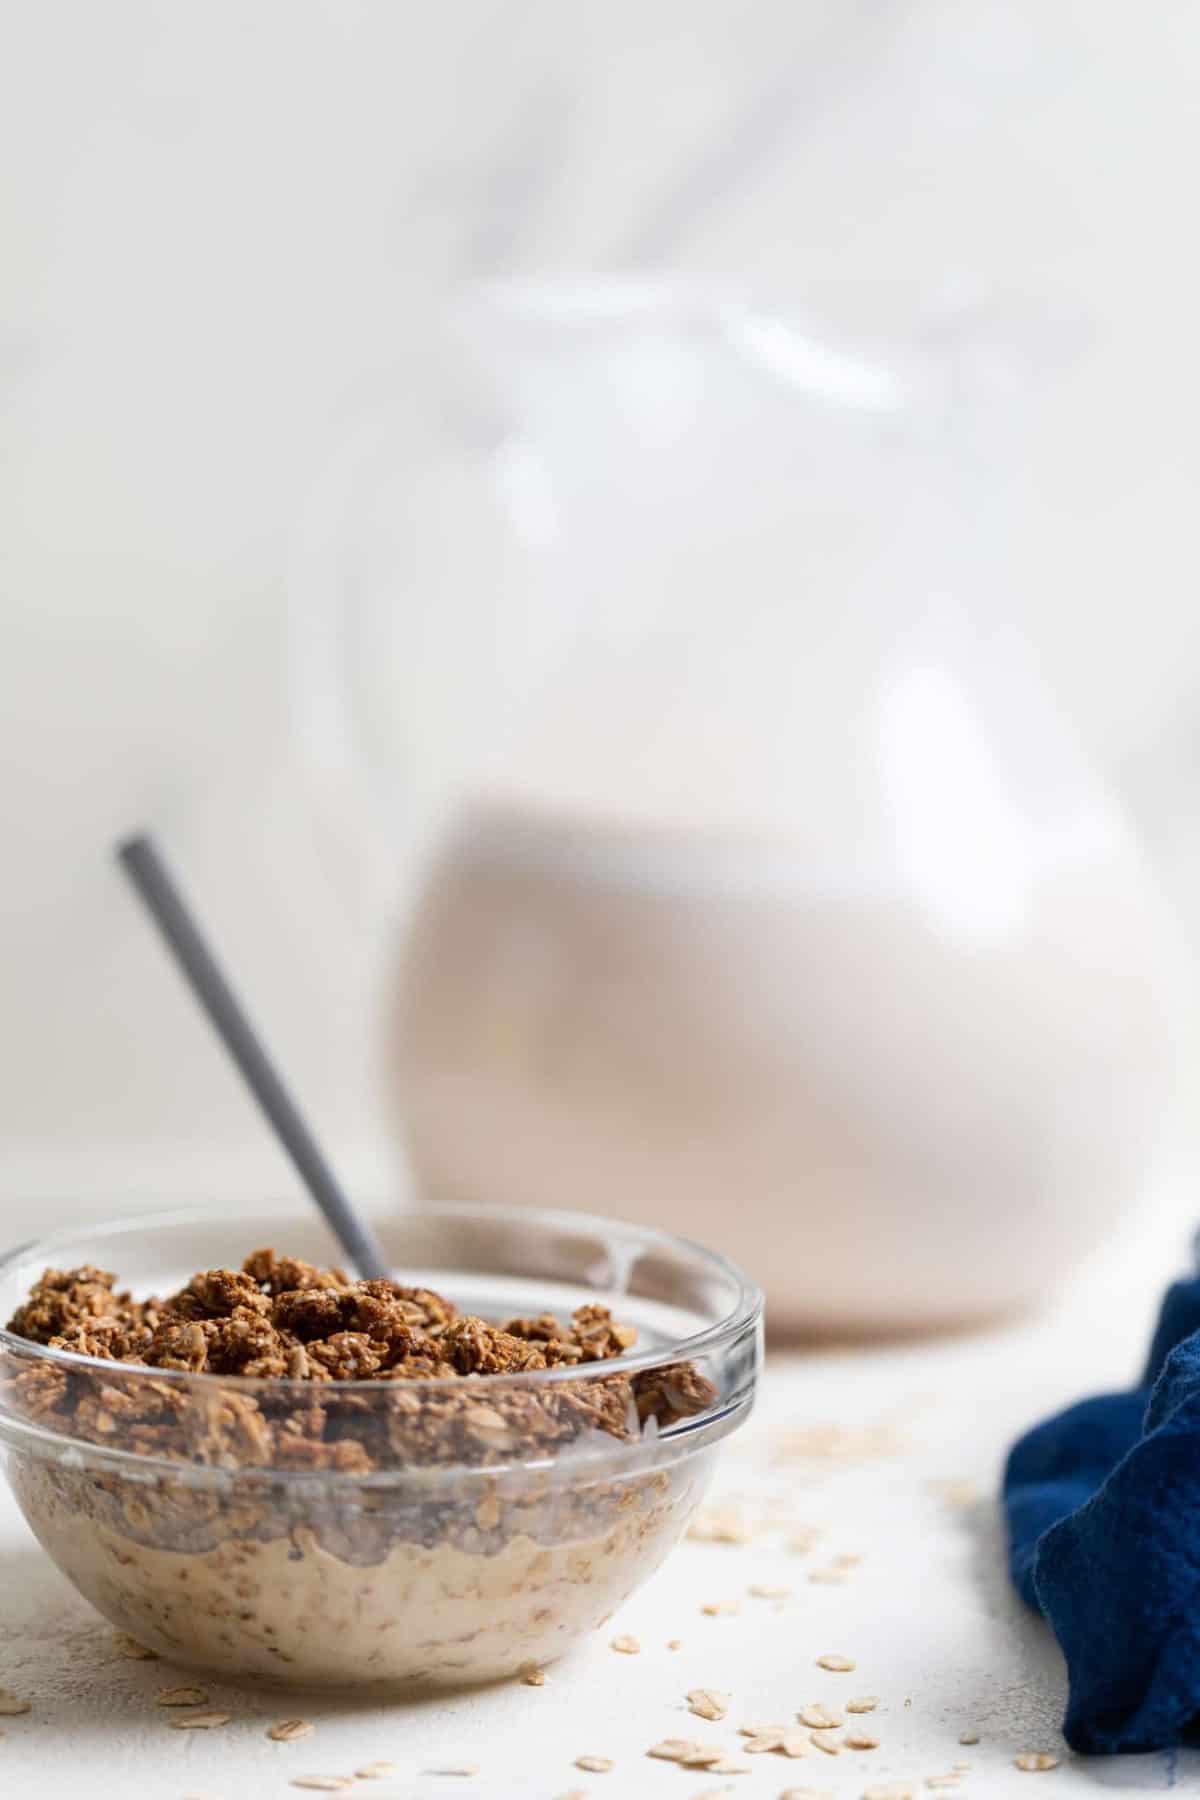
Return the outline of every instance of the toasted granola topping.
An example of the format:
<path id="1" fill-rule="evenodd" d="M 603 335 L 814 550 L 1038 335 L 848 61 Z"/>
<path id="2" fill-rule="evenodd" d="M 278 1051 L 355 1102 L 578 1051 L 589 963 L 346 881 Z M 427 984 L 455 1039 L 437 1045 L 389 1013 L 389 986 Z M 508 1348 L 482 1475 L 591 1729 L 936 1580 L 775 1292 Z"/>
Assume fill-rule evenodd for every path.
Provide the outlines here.
<path id="1" fill-rule="evenodd" d="M 13 1388 L 27 1416 L 50 1422 L 70 1420 L 72 1433 L 86 1440 L 228 1467 L 269 1467 L 368 1474 L 377 1469 L 438 1462 L 495 1465 L 536 1445 L 550 1451 L 595 1432 L 630 1440 L 652 1418 L 661 1428 L 706 1408 L 716 1395 L 711 1383 L 688 1363 L 532 1389 L 506 1386 L 484 1401 L 478 1378 L 609 1361 L 622 1355 L 637 1337 L 600 1305 L 582 1305 L 566 1325 L 550 1315 L 498 1324 L 459 1313 L 451 1302 L 430 1290 L 389 1280 L 361 1281 L 262 1249 L 247 1257 L 241 1269 L 203 1269 L 166 1300 L 138 1301 L 116 1288 L 114 1275 L 87 1265 L 71 1270 L 47 1270 L 9 1322 L 9 1330 L 33 1342 L 125 1366 L 110 1382 L 58 1365 L 18 1366 Z M 314 1402 L 307 1411 L 276 1406 L 262 1390 L 221 1389 L 202 1417 L 177 1385 L 129 1376 L 127 1368 L 311 1384 Z M 485 1535 L 501 1526 L 501 1501 L 488 1490 L 476 1498 L 475 1525 Z M 386 1383 L 385 1404 L 369 1406 L 337 1388 L 345 1383 Z M 456 1385 L 463 1379 L 461 1395 L 424 1387 L 430 1380 Z"/>

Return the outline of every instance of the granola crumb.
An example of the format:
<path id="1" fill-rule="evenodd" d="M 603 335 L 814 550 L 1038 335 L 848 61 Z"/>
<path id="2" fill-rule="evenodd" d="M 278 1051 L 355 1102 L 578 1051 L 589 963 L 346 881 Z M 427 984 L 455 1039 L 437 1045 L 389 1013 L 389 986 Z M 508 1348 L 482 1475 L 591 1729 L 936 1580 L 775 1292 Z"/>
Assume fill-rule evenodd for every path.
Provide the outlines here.
<path id="1" fill-rule="evenodd" d="M 674 1638 L 666 1641 L 666 1648 L 670 1651 L 679 1651 L 682 1647 L 682 1639 Z"/>
<path id="2" fill-rule="evenodd" d="M 179 1730 L 207 1730 L 221 1727 L 231 1722 L 231 1714 L 217 1711 L 185 1713 L 170 1720 L 171 1728 Z"/>
<path id="3" fill-rule="evenodd" d="M 1018 1755 L 1014 1760 L 1014 1766 L 1024 1772 L 1043 1772 L 1051 1770 L 1059 1765 L 1059 1758 L 1054 1754 L 1038 1752 L 1028 1752 Z"/>
<path id="4" fill-rule="evenodd" d="M 799 1711 L 798 1716 L 801 1723 L 816 1731 L 836 1729 L 843 1725 L 844 1719 L 840 1712 L 828 1709 L 822 1704 L 817 1703 L 805 1707 Z"/>
<path id="5" fill-rule="evenodd" d="M 30 1702 L 20 1698 L 6 1690 L 0 1689 L 0 1716 L 7 1717 L 13 1717 L 27 1714 L 32 1710 Z"/>
<path id="6" fill-rule="evenodd" d="M 878 1697 L 871 1695 L 854 1697 L 845 1702 L 845 1710 L 852 1714 L 865 1714 L 874 1711 L 879 1704 Z"/>
<path id="7" fill-rule="evenodd" d="M 621 1635 L 611 1641 L 610 1647 L 613 1651 L 627 1655 L 640 1654 L 641 1646 L 639 1640 L 631 1635 Z"/>
<path id="8" fill-rule="evenodd" d="M 313 1732 L 314 1726 L 310 1721 L 300 1718 L 288 1718 L 276 1722 L 268 1728 L 266 1735 L 269 1739 L 279 1742 L 289 1742 L 308 1736 Z"/>
<path id="9" fill-rule="evenodd" d="M 980 1741 L 980 1735 L 977 1729 L 971 1728 L 967 1728 L 959 1734 L 958 1742 L 962 1745 L 977 1745 Z"/>
<path id="10" fill-rule="evenodd" d="M 189 1686 L 176 1686 L 160 1690 L 155 1696 L 155 1704 L 164 1707 L 189 1707 L 206 1705 L 211 1697 L 204 1688 Z"/>
<path id="11" fill-rule="evenodd" d="M 856 1731 L 847 1734 L 843 1740 L 844 1745 L 850 1749 L 860 1751 L 869 1751 L 879 1748 L 879 1739 L 871 1734 L 860 1731 Z"/>
<path id="12" fill-rule="evenodd" d="M 817 1658 L 817 1665 L 826 1671 L 835 1672 L 851 1672 L 855 1670 L 856 1664 L 854 1660 L 838 1654 L 824 1654 Z"/>
<path id="13" fill-rule="evenodd" d="M 539 1667 L 533 1667 L 522 1671 L 521 1680 L 523 1684 L 533 1687 L 541 1687 L 545 1685 L 546 1679 L 545 1671 Z"/>
<path id="14" fill-rule="evenodd" d="M 729 1697 L 718 1690 L 694 1689 L 687 1692 L 687 1710 L 709 1722 L 716 1722 L 726 1718 L 729 1707 Z"/>
<path id="15" fill-rule="evenodd" d="M 383 1779 L 399 1773 L 399 1765 L 393 1762 L 385 1760 L 379 1760 L 359 1767 L 354 1772 L 355 1778 L 368 1780 Z"/>
<path id="16" fill-rule="evenodd" d="M 575 1758 L 575 1766 L 585 1771 L 601 1773 L 610 1772 L 614 1765 L 612 1759 L 601 1756 L 591 1755 L 583 1755 Z"/>
<path id="17" fill-rule="evenodd" d="M 735 1600 L 725 1600 L 702 1604 L 699 1611 L 705 1616 L 714 1617 L 736 1615 L 740 1610 L 740 1603 Z"/>

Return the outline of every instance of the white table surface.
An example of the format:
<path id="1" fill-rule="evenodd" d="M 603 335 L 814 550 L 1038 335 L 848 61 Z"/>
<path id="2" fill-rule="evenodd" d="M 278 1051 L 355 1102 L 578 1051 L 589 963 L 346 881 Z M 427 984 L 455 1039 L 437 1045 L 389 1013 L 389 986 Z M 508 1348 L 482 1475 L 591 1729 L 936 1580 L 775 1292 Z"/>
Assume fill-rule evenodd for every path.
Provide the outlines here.
<path id="1" fill-rule="evenodd" d="M 1037 1319 L 971 1338 L 908 1347 L 796 1354 L 771 1360 L 755 1422 L 728 1447 L 712 1499 L 740 1502 L 749 1521 L 775 1506 L 824 1533 L 807 1555 L 788 1551 L 778 1530 L 734 1547 L 688 1540 L 599 1637 L 550 1670 L 542 1689 L 515 1684 L 440 1701 L 382 1707 L 323 1697 L 271 1696 L 209 1681 L 212 1700 L 235 1716 L 220 1732 L 174 1732 L 151 1698 L 172 1676 L 167 1664 L 116 1659 L 109 1630 L 43 1557 L 6 1494 L 0 1502 L 0 1682 L 33 1702 L 29 1715 L 0 1721 L 0 1796 L 87 1794 L 89 1800 L 288 1800 L 293 1774 L 342 1773 L 375 1758 L 395 1761 L 400 1774 L 353 1790 L 374 1800 L 552 1800 L 577 1791 L 592 1800 L 690 1800 L 720 1792 L 772 1800 L 792 1786 L 849 1798 L 880 1782 L 907 1780 L 923 1796 L 925 1779 L 970 1759 L 960 1793 L 1042 1795 L 1200 1787 L 1200 1753 L 1086 1761 L 1069 1757 L 1058 1732 L 1065 1687 L 1059 1653 L 1045 1629 L 1015 1603 L 1007 1587 L 993 1489 L 1009 1437 L 1046 1410 L 1091 1388 L 1121 1384 L 1137 1368 L 1154 1304 L 1148 1280 L 1130 1284 L 1113 1268 Z M 791 1759 L 759 1754 L 748 1774 L 724 1781 L 644 1756 L 665 1735 L 736 1743 L 737 1723 L 790 1718 L 801 1704 L 878 1694 L 878 1711 L 860 1721 L 881 1739 L 877 1751 Z M 845 1456 L 778 1456 L 788 1433 L 834 1426 L 846 1433 Z M 685 1691 L 698 1686 L 729 1690 L 734 1701 L 726 1724 L 709 1726 L 684 1711 Z M 281 1745 L 263 1736 L 272 1719 L 299 1713 L 316 1723 L 312 1737 Z M 862 1555 L 842 1586 L 810 1581 L 839 1554 Z M 1063 1758 L 1051 1773 L 1017 1773 L 1014 1756 L 1042 1749 Z M 826 1674 L 815 1659 L 833 1651 L 857 1660 L 853 1674 Z M 609 1774 L 583 1774 L 573 1760 L 589 1752 L 614 1759 Z M 638 1637 L 640 1655 L 614 1654 L 608 1642 L 620 1632 Z M 750 1584 L 788 1586 L 786 1602 L 750 1597 Z M 703 1616 L 702 1604 L 729 1599 L 741 1604 L 728 1616 Z M 479 1766 L 469 1779 L 428 1772 L 463 1762 Z M 972 1483 L 978 1498 L 938 1491 L 939 1482 Z M 958 1733 L 977 1728 L 979 1746 L 962 1749 Z"/>

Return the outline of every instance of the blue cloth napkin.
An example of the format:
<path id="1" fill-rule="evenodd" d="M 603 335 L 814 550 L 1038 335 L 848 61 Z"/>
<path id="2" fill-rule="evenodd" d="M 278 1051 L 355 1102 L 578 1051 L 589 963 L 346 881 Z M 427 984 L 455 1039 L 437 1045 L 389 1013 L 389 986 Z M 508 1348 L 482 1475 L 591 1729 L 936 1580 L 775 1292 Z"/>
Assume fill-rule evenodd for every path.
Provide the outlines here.
<path id="1" fill-rule="evenodd" d="M 1064 1733 L 1073 1749 L 1086 1753 L 1143 1752 L 1179 1744 L 1200 1725 L 1200 1285 L 1200 1279 L 1177 1283 L 1167 1292 L 1141 1384 L 1131 1391 L 1088 1399 L 1034 1428 L 1013 1447 L 1003 1483 L 1013 1582 L 1024 1601 L 1047 1618 L 1065 1655 L 1070 1682 Z"/>

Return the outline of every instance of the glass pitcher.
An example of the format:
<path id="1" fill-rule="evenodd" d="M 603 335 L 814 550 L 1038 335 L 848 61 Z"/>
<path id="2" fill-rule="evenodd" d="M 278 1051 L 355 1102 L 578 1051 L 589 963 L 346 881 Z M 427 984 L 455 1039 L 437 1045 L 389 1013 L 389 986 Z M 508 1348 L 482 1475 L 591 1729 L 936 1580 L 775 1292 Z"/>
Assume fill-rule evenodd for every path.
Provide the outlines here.
<path id="1" fill-rule="evenodd" d="M 866 304 L 790 309 L 722 288 L 619 277 L 490 283 L 461 298 L 362 417 L 316 506 L 303 571 L 313 737 L 415 870 L 384 1031 L 384 1087 L 416 1180 L 433 1196 L 585 1209 L 662 1225 L 726 1250 L 764 1285 L 775 1331 L 887 1331 L 955 1325 L 1029 1303 L 1139 1198 L 1177 1071 L 1180 960 L 1171 926 L 1123 823 L 1041 688 L 1013 629 L 1005 571 L 1005 474 L 1019 452 L 1024 356 L 987 308 L 948 308 L 873 332 Z"/>

